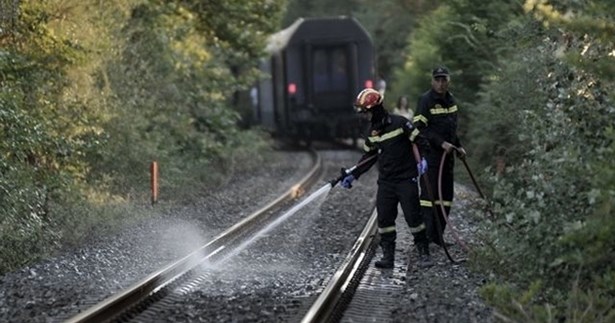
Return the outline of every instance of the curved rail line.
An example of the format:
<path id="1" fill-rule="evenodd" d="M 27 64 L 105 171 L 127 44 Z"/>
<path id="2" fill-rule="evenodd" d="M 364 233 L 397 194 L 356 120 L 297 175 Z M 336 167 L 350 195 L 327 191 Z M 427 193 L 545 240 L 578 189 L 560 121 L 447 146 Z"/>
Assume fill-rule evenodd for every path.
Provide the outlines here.
<path id="1" fill-rule="evenodd" d="M 376 244 L 377 222 L 377 213 L 375 209 L 362 232 L 355 243 L 348 256 L 303 318 L 301 323 L 324 322 L 334 322 L 340 319 L 346 306 L 352 297 L 375 251 Z"/>
<path id="2" fill-rule="evenodd" d="M 75 316 L 66 321 L 71 323 L 82 322 L 97 322 L 108 321 L 118 318 L 124 312 L 134 307 L 144 299 L 156 293 L 196 268 L 200 264 L 223 252 L 227 245 L 257 224 L 270 219 L 269 212 L 288 201 L 298 197 L 317 181 L 322 170 L 322 159 L 314 150 L 309 150 L 315 163 L 308 173 L 295 185 L 278 198 L 224 231 L 211 241 L 185 257 L 159 271 L 154 273 L 130 287 Z"/>

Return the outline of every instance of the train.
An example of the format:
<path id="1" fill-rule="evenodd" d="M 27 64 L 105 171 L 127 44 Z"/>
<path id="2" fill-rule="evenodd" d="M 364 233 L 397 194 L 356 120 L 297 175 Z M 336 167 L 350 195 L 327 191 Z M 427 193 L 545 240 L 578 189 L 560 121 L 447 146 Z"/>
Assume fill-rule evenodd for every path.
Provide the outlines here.
<path id="1" fill-rule="evenodd" d="M 270 36 L 266 49 L 267 57 L 261 61 L 260 68 L 266 77 L 262 78 L 254 89 L 255 102 L 254 117 L 257 123 L 277 136 L 307 143 L 320 140 L 352 139 L 354 143 L 362 135 L 366 121 L 357 114 L 353 106 L 355 97 L 363 88 L 375 86 L 375 52 L 372 38 L 363 26 L 353 17 L 340 16 L 336 17 L 300 18 L 286 28 Z"/>

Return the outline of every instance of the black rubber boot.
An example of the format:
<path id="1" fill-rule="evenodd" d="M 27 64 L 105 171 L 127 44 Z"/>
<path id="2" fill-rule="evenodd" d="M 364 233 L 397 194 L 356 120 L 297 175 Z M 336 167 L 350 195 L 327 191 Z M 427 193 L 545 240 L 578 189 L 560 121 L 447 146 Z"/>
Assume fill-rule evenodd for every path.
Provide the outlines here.
<path id="1" fill-rule="evenodd" d="M 418 260 L 417 265 L 420 267 L 428 267 L 433 265 L 433 261 L 431 260 L 429 248 L 428 243 L 418 243 L 417 246 L 418 256 Z"/>
<path id="2" fill-rule="evenodd" d="M 392 242 L 381 241 L 380 245 L 381 245 L 383 252 L 383 257 L 379 260 L 375 262 L 375 267 L 380 268 L 385 268 L 389 269 L 394 267 L 395 242 L 390 243 Z"/>

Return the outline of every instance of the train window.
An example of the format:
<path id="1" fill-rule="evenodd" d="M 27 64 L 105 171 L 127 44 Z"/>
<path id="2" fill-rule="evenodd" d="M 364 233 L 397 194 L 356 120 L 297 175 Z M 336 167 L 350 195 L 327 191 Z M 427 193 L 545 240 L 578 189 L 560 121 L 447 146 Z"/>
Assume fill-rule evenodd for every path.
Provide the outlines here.
<path id="1" fill-rule="evenodd" d="M 348 62 L 345 48 L 341 47 L 332 47 L 326 48 L 314 49 L 312 58 L 313 66 L 313 78 L 314 92 L 316 93 L 329 92 L 336 92 L 347 91 L 349 86 L 348 69 Z"/>

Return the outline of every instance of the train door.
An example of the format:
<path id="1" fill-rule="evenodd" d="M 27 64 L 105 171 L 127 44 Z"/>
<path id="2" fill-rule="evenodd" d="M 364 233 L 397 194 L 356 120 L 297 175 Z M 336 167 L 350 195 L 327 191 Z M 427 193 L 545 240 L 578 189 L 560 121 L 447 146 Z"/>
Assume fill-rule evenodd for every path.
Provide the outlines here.
<path id="1" fill-rule="evenodd" d="M 258 84 L 258 90 L 256 94 L 257 98 L 254 117 L 266 128 L 272 131 L 276 129 L 275 110 L 275 101 L 273 77 L 267 77 L 260 80 Z M 273 75 L 272 59 L 266 59 L 260 62 L 260 68 L 266 75 Z"/>
<path id="2" fill-rule="evenodd" d="M 351 67 L 356 65 L 356 50 L 347 44 L 339 44 L 341 45 L 311 46 L 311 86 L 312 84 L 311 99 L 312 103 L 320 112 L 327 111 L 334 112 L 351 108 L 352 97 L 355 91 L 356 73 Z"/>

